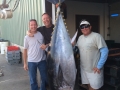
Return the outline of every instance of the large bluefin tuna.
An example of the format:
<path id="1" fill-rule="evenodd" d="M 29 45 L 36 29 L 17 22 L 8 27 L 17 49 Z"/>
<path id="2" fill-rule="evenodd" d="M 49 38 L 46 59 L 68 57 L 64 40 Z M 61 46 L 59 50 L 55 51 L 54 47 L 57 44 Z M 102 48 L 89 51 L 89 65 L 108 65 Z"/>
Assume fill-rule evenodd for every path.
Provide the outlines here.
<path id="1" fill-rule="evenodd" d="M 55 24 L 53 35 L 51 41 L 51 48 L 48 54 L 47 62 L 48 68 L 48 73 L 50 88 L 52 90 L 73 90 L 75 82 L 76 74 L 76 70 L 74 58 L 73 53 L 72 44 L 71 46 L 70 38 L 66 29 L 66 27 L 64 23 L 62 15 L 59 11 L 60 8 L 58 7 L 56 22 L 56 26 Z"/>

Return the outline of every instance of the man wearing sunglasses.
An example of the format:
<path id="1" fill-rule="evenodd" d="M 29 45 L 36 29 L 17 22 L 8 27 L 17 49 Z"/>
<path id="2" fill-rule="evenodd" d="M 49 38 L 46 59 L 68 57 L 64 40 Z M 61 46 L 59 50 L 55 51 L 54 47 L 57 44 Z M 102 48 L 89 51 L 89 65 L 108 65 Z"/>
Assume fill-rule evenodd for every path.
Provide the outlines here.
<path id="1" fill-rule="evenodd" d="M 82 84 L 88 84 L 88 88 L 90 88 L 87 90 L 96 90 L 100 89 L 103 85 L 103 66 L 105 62 L 107 59 L 108 53 L 108 49 L 104 40 L 102 36 L 99 34 L 91 31 L 92 27 L 88 21 L 84 20 L 80 22 L 80 29 L 83 34 L 84 35 L 82 35 L 78 38 L 77 45 L 79 49 L 80 53 L 80 60 L 81 76 Z"/>

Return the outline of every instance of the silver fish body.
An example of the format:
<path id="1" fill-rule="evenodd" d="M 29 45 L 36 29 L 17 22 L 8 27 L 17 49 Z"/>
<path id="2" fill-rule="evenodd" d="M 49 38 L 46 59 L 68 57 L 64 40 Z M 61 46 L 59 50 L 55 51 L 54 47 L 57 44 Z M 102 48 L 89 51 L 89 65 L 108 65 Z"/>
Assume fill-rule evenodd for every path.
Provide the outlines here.
<path id="1" fill-rule="evenodd" d="M 57 19 L 53 34 L 51 42 L 51 47 L 50 52 L 49 52 L 47 61 L 48 63 L 48 72 L 49 82 L 51 90 L 73 90 L 75 82 L 76 74 L 76 70 L 75 61 L 74 59 L 72 46 L 70 40 L 70 38 L 66 29 L 61 13 L 59 13 Z"/>

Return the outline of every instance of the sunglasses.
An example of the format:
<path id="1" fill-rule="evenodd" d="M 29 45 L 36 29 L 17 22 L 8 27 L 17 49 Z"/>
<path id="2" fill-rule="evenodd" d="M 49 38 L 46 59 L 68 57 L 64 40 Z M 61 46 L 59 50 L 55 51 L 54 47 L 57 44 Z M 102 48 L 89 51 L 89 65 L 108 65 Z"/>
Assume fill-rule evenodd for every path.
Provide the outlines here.
<path id="1" fill-rule="evenodd" d="M 89 25 L 82 25 L 81 24 L 80 29 L 89 28 L 91 26 Z"/>

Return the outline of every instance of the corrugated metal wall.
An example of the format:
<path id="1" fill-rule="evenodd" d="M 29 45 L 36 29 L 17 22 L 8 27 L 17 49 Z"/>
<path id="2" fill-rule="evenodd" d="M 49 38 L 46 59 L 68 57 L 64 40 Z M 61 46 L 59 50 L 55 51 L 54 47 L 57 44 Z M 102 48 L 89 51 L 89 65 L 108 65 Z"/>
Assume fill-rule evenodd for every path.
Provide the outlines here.
<path id="1" fill-rule="evenodd" d="M 42 24 L 41 16 L 44 11 L 43 11 L 45 6 L 43 5 L 43 1 L 45 0 L 20 0 L 19 6 L 18 7 L 13 13 L 13 18 L 4 20 L 2 19 L 0 19 L 1 33 L 1 37 L 4 39 L 8 40 L 13 43 L 23 46 L 24 35 L 25 36 L 26 34 L 27 29 L 28 31 L 28 23 L 30 19 L 36 19 L 38 22 L 39 26 L 43 25 Z M 15 0 L 12 0 L 11 4 L 10 2 L 10 6 L 12 9 L 14 2 L 15 4 Z M 8 1 L 10 0 L 6 0 Z"/>

